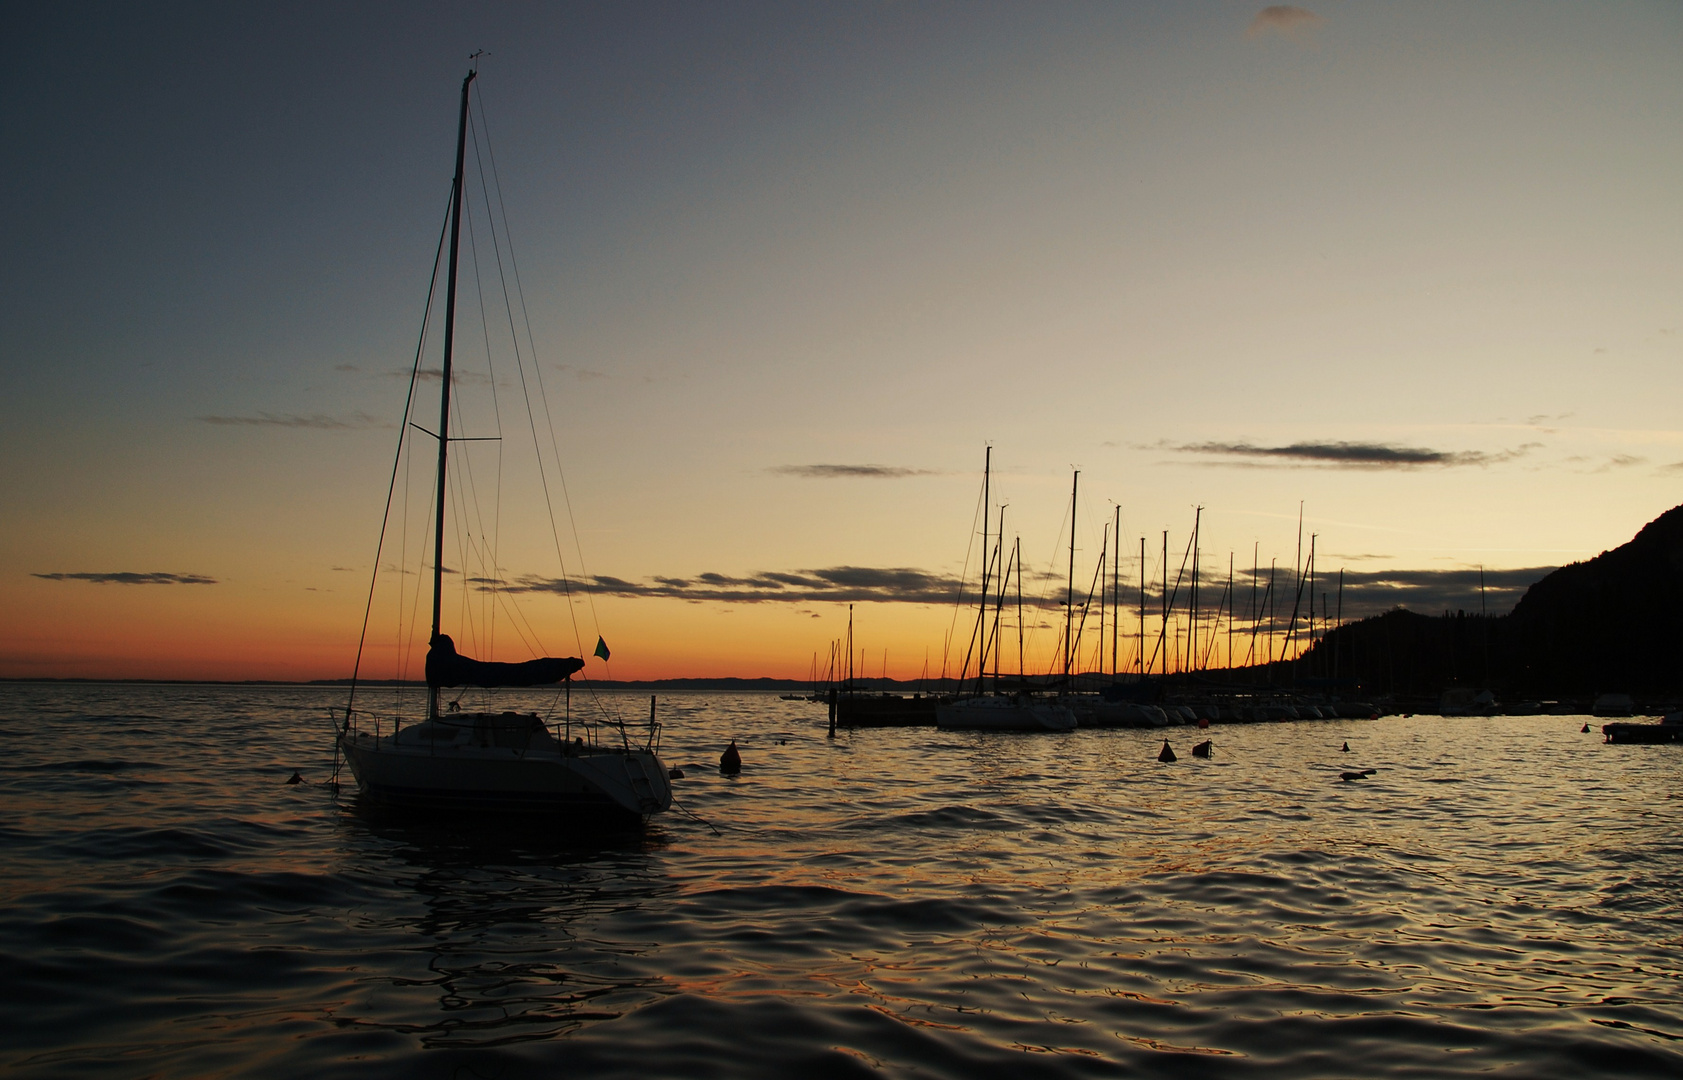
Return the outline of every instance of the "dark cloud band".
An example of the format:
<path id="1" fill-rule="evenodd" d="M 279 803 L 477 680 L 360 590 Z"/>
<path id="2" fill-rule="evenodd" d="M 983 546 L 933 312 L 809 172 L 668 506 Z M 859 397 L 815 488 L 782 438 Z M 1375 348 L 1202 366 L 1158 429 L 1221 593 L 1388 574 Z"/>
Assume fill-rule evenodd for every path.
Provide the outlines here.
<path id="1" fill-rule="evenodd" d="M 598 574 L 583 587 L 600 594 L 633 597 L 659 597 L 698 601 L 745 603 L 776 602 L 873 602 L 937 604 L 953 603 L 960 595 L 960 583 L 957 578 L 908 568 L 841 567 L 787 572 L 761 572 L 743 578 L 708 572 L 685 578 L 657 576 L 638 582 Z M 580 584 L 536 576 L 526 576 L 508 585 L 508 591 L 566 593 L 580 588 Z"/>
<path id="2" fill-rule="evenodd" d="M 590 591 L 605 595 L 730 603 L 818 603 L 822 602 L 952 604 L 961 597 L 961 582 L 953 576 L 909 568 L 841 567 L 735 576 L 708 572 L 685 577 L 655 576 L 637 581 L 599 574 L 583 584 L 529 574 L 503 586 L 506 591 L 528 593 Z M 1343 613 L 1346 621 L 1404 606 L 1417 611 L 1480 610 L 1481 571 L 1476 569 L 1352 571 L 1343 575 Z M 1483 571 L 1483 608 L 1493 616 L 1510 610 L 1529 586 L 1553 570 L 1551 566 Z M 1278 620 L 1288 619 L 1294 602 L 1301 607 L 1300 618 L 1306 618 L 1311 598 L 1307 580 L 1300 600 L 1297 584 L 1288 569 L 1275 572 L 1272 606 Z M 1318 571 L 1312 594 L 1318 623 L 1324 605 L 1333 614 L 1339 605 L 1337 571 Z M 1223 610 L 1237 612 L 1241 625 L 1250 618 L 1252 586 L 1249 570 L 1235 573 L 1233 593 Z M 1061 580 L 1034 573 L 1042 582 L 1023 601 L 1031 607 L 1056 608 L 1062 604 Z M 1210 614 L 1222 603 L 1226 575 L 1200 574 L 1201 610 Z M 1137 583 L 1123 589 L 1124 626 L 1135 617 L 1141 597 Z M 1159 584 L 1147 583 L 1145 595 L 1148 623 L 1161 610 Z M 1174 603 L 1183 617 L 1191 583 L 1183 579 Z M 1259 572 L 1255 586 L 1259 604 L 1267 583 L 1267 572 Z M 974 599 L 975 582 L 962 585 L 965 602 Z"/>
<path id="3" fill-rule="evenodd" d="M 1176 452 L 1225 458 L 1244 459 L 1248 464 L 1311 465 L 1339 468 L 1371 469 L 1472 466 L 1485 466 L 1502 462 L 1521 456 L 1541 444 L 1527 443 L 1513 450 L 1492 453 L 1479 451 L 1452 451 L 1387 444 L 1335 441 L 1331 442 L 1301 442 L 1284 445 L 1269 446 L 1246 442 L 1208 442 L 1166 446 Z"/>
<path id="4" fill-rule="evenodd" d="M 776 474 L 808 479 L 844 479 L 848 478 L 895 479 L 932 474 L 932 470 L 882 465 L 811 464 L 807 465 L 784 465 L 771 467 L 768 471 Z"/>
<path id="5" fill-rule="evenodd" d="M 200 421 L 214 425 L 231 426 L 263 426 L 323 430 L 361 430 L 377 428 L 388 428 L 392 426 L 366 414 L 358 413 L 348 417 L 338 417 L 320 414 L 310 415 L 278 415 L 261 412 L 253 416 L 236 416 L 212 415 L 197 417 Z"/>
<path id="6" fill-rule="evenodd" d="M 218 583 L 216 579 L 204 575 L 157 572 L 62 572 L 58 573 L 37 573 L 30 575 L 44 580 L 65 581 L 82 581 L 105 584 L 149 585 L 168 584 L 209 585 Z"/>

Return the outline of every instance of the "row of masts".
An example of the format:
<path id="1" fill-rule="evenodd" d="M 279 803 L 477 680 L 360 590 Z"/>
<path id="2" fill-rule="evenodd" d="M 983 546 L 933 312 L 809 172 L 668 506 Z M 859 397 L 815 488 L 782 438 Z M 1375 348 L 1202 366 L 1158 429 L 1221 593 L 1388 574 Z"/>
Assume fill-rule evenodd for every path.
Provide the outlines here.
<path id="1" fill-rule="evenodd" d="M 1059 652 L 1059 686 L 1070 687 L 1077 676 L 1095 674 L 1115 680 L 1224 669 L 1265 667 L 1300 656 L 1342 623 L 1343 569 L 1338 570 L 1336 590 L 1319 592 L 1321 611 L 1316 615 L 1318 534 L 1310 534 L 1307 558 L 1303 549 L 1303 518 L 1300 504 L 1297 545 L 1290 585 L 1290 616 L 1284 614 L 1276 560 L 1271 560 L 1264 586 L 1260 565 L 1260 543 L 1254 544 L 1248 610 L 1242 627 L 1237 607 L 1235 552 L 1229 552 L 1226 580 L 1214 610 L 1200 606 L 1199 587 L 1207 578 L 1200 544 L 1203 506 L 1195 507 L 1193 528 L 1172 585 L 1169 579 L 1169 530 L 1163 530 L 1160 567 L 1158 627 L 1147 654 L 1148 591 L 1146 537 L 1140 537 L 1137 606 L 1131 654 L 1123 664 L 1124 588 L 1121 571 L 1121 509 L 1118 504 L 1102 529 L 1100 553 L 1084 600 L 1075 594 L 1076 534 L 1080 471 L 1074 470 L 1070 502 L 1070 534 L 1063 605 L 1065 617 Z M 978 616 L 958 676 L 961 685 L 974 677 L 976 691 L 1001 690 L 1004 614 L 1015 576 L 1018 687 L 1027 685 L 1020 537 L 1005 545 L 1005 503 L 994 520 L 991 502 L 991 446 L 984 467 L 981 583 Z M 1081 646 L 1096 599 L 1098 626 L 1093 662 L 1081 672 Z M 1337 679 L 1339 662 L 1336 650 L 1319 674 Z M 1185 616 L 1176 611 L 1185 585 Z M 852 656 L 850 613 L 848 657 Z"/>

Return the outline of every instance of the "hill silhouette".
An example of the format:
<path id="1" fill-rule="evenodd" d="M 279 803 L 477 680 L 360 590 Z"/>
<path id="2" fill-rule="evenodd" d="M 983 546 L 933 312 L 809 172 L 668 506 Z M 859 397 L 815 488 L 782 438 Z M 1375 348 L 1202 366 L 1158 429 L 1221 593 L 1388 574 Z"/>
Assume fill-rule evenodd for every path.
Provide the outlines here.
<path id="1" fill-rule="evenodd" d="M 1489 687 L 1510 698 L 1584 696 L 1608 691 L 1661 696 L 1683 692 L 1683 505 L 1658 516 L 1627 543 L 1588 560 L 1559 568 L 1531 586 L 1509 614 L 1489 617 L 1459 613 L 1431 616 L 1398 609 L 1335 629 L 1296 662 L 1299 677 L 1352 676 L 1371 692 L 1410 694 L 1435 693 L 1450 685 Z"/>

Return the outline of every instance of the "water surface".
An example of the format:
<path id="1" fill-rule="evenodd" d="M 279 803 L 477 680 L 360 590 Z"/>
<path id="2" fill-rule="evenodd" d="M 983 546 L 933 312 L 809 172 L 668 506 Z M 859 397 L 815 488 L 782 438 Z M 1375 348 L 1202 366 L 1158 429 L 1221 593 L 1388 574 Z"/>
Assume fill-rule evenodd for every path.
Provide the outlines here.
<path id="1" fill-rule="evenodd" d="M 0 958 L 0 1066 L 13 1076 L 1046 1076 L 1678 1076 L 1683 1071 L 1683 843 L 1678 836 L 1683 746 L 1606 746 L 1575 717 L 1302 722 L 1214 728 L 1215 757 L 1193 760 L 1188 729 L 1169 732 L 1182 760 L 1157 764 L 1160 734 L 1120 730 L 1034 736 L 885 729 L 825 737 L 821 707 L 764 695 L 690 693 L 663 697 L 664 752 L 681 806 L 638 834 L 578 836 L 555 824 L 529 828 L 409 821 L 359 812 L 351 785 L 334 791 L 327 711 L 342 695 L 311 688 L 0 685 Z M 720 777 L 716 757 L 733 736 L 746 761 L 740 778 Z M 647 715 L 646 694 L 610 699 L 628 718 Z M 1378 770 L 1364 782 L 1338 779 L 1355 767 Z"/>

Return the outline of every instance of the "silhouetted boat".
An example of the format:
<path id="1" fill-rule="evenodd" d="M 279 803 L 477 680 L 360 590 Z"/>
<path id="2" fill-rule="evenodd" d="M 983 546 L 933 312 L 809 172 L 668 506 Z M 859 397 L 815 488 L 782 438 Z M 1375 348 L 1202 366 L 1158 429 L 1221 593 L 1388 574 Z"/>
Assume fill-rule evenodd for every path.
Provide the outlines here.
<path id="1" fill-rule="evenodd" d="M 1608 743 L 1639 744 L 1653 744 L 1683 742 L 1683 711 L 1665 715 L 1659 724 L 1611 723 L 1603 725 L 1604 741 Z"/>
<path id="2" fill-rule="evenodd" d="M 441 688 L 463 686 L 486 688 L 528 687 L 566 682 L 584 665 L 579 658 L 545 658 L 514 664 L 482 662 L 458 654 L 451 639 L 441 631 L 446 494 L 455 316 L 469 94 L 476 73 L 471 71 L 463 81 L 451 213 L 438 439 L 431 636 L 426 665 L 427 719 L 404 728 L 393 718 L 390 728 L 369 731 L 354 706 L 355 685 L 336 741 L 366 800 L 410 809 L 483 810 L 562 814 L 575 819 L 606 818 L 638 823 L 671 806 L 670 776 L 654 751 L 659 729 L 651 707 L 647 741 L 641 748 L 631 743 L 624 723 L 618 724 L 619 746 L 601 744 L 587 725 L 592 742 L 551 728 L 536 714 L 507 711 L 471 713 L 440 709 Z M 598 654 L 606 658 L 606 645 L 598 642 Z"/>

